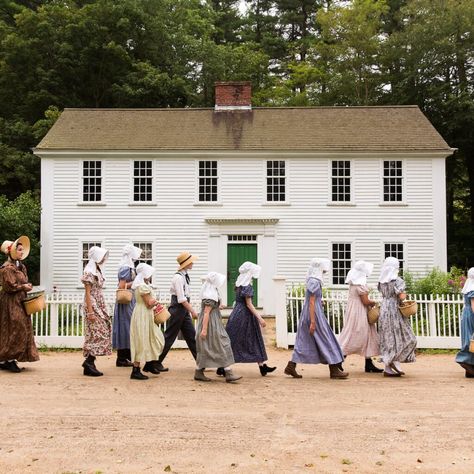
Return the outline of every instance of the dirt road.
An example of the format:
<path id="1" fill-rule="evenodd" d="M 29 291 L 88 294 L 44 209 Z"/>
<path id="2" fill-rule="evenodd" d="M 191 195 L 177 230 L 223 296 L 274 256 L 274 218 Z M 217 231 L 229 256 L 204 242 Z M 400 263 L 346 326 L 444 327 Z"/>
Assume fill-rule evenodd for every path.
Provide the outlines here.
<path id="1" fill-rule="evenodd" d="M 209 372 L 214 382 L 205 384 L 193 381 L 193 361 L 188 351 L 172 351 L 165 362 L 171 371 L 142 382 L 129 380 L 129 369 L 114 367 L 114 357 L 99 359 L 98 366 L 106 375 L 96 379 L 81 375 L 81 353 L 43 353 L 40 362 L 24 365 L 28 368 L 21 374 L 0 372 L 0 473 L 157 473 L 161 472 L 196 473 L 383 472 L 474 472 L 474 452 L 472 446 L 474 379 L 466 379 L 451 355 L 421 355 L 416 363 L 404 366 L 408 375 L 401 379 L 389 379 L 362 371 L 363 359 L 350 356 L 344 365 L 351 375 L 347 381 L 330 380 L 325 366 L 300 366 L 304 379 L 298 380 L 283 376 L 283 369 L 291 353 L 269 348 L 270 364 L 278 365 L 278 371 L 264 378 L 259 375 L 256 365 L 236 365 L 234 370 L 244 376 L 240 383 L 231 385 Z"/>

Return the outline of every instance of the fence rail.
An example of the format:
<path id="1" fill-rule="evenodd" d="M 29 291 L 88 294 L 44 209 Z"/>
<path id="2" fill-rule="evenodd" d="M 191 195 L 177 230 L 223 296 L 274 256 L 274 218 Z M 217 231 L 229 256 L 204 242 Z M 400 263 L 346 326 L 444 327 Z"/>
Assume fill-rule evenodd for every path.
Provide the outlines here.
<path id="1" fill-rule="evenodd" d="M 452 294 L 448 295 L 409 295 L 407 299 L 414 300 L 418 303 L 418 312 L 410 318 L 412 327 L 417 338 L 419 348 L 459 348 L 460 342 L 460 320 L 464 303 L 462 295 Z M 286 300 L 285 309 L 280 311 L 280 321 L 276 324 L 286 325 L 287 330 L 286 341 L 283 330 L 279 331 L 280 336 L 279 347 L 287 347 L 294 344 L 300 314 L 304 301 L 304 288 L 300 285 L 291 285 L 286 287 Z M 348 292 L 343 290 L 330 290 L 324 292 L 323 296 L 325 313 L 329 323 L 336 335 L 342 331 L 345 309 Z M 381 300 L 380 295 L 370 297 L 377 301 Z"/>
<path id="2" fill-rule="evenodd" d="M 83 346 L 84 323 L 82 309 L 84 294 L 80 293 L 64 294 L 56 293 L 46 295 L 46 305 L 45 309 L 32 315 L 32 320 L 35 337 L 37 344 L 53 347 L 79 348 Z M 112 316 L 114 312 L 115 300 L 115 293 L 107 292 L 104 296 L 108 312 Z M 167 304 L 171 301 L 169 293 L 157 293 L 157 297 L 160 302 Z M 183 348 L 187 347 L 185 341 L 178 338 L 172 348 Z M 199 304 L 198 294 L 193 294 L 192 299 L 195 303 Z M 165 323 L 163 329 L 167 328 Z M 200 309 L 195 307 L 196 310 Z"/>

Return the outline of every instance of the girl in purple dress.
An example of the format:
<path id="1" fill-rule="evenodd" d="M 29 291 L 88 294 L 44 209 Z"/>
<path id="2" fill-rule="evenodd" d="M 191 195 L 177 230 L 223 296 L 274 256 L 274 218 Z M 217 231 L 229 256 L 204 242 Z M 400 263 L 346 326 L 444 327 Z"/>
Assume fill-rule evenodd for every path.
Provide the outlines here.
<path id="1" fill-rule="evenodd" d="M 239 276 L 236 282 L 236 300 L 234 308 L 229 318 L 226 328 L 228 334 L 230 338 L 235 361 L 237 363 L 258 363 L 261 375 L 264 376 L 268 373 L 275 371 L 276 367 L 270 367 L 265 363 L 267 357 L 261 329 L 267 325 L 252 303 L 253 291 L 252 282 L 253 278 L 258 278 L 262 267 L 250 262 L 244 262 L 239 268 Z M 225 375 L 221 367 L 217 373 L 220 375 Z"/>
<path id="2" fill-rule="evenodd" d="M 348 378 L 348 374 L 340 369 L 343 358 L 342 351 L 332 330 L 329 325 L 324 313 L 322 302 L 322 288 L 323 274 L 330 269 L 330 260 L 315 258 L 311 260 L 306 279 L 306 291 L 305 300 L 299 321 L 294 349 L 292 358 L 285 369 L 285 374 L 298 378 L 303 377 L 295 371 L 297 363 L 310 364 L 329 364 L 330 378 L 339 379 Z"/>

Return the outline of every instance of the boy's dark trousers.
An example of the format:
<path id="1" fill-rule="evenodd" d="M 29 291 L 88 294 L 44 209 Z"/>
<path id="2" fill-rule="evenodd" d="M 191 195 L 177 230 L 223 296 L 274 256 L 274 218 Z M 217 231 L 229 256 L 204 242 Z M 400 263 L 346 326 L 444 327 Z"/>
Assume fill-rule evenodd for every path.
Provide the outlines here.
<path id="1" fill-rule="evenodd" d="M 168 309 L 171 315 L 167 322 L 166 330 L 164 335 L 165 339 L 165 343 L 163 351 L 157 362 L 162 363 L 174 342 L 178 336 L 180 330 L 195 360 L 197 355 L 196 348 L 196 334 L 194 325 L 191 317 L 187 309 L 182 304 L 178 303 L 176 295 L 172 295 L 171 303 Z"/>

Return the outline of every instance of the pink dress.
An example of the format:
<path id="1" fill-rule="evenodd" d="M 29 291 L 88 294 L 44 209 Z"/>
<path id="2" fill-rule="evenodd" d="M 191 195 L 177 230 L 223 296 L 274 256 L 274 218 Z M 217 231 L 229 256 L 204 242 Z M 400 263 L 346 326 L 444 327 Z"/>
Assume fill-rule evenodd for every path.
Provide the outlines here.
<path id="1" fill-rule="evenodd" d="M 369 324 L 367 317 L 367 308 L 362 302 L 360 296 L 368 293 L 368 288 L 364 285 L 350 285 L 348 299 L 344 317 L 344 325 L 339 337 L 339 341 L 344 355 L 357 354 L 361 355 L 367 358 L 380 354 L 379 343 L 379 338 L 375 324 Z"/>

